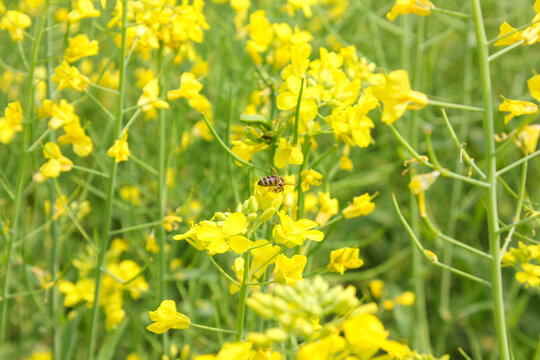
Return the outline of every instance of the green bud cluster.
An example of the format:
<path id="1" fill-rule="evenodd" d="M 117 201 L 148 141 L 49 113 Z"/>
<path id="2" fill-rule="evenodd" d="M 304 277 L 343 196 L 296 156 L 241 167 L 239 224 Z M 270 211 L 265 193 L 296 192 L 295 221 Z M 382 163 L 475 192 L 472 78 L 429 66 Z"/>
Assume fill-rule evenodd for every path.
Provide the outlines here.
<path id="1" fill-rule="evenodd" d="M 331 287 L 319 275 L 317 278 L 297 281 L 295 287 L 288 285 L 274 285 L 272 294 L 256 292 L 247 299 L 247 303 L 260 317 L 277 320 L 285 330 L 308 338 L 312 336 L 315 331 L 319 329 L 319 321 L 324 320 L 331 322 L 345 315 L 349 315 L 360 303 L 355 294 L 356 290 L 352 285 L 344 289 L 341 285 Z"/>

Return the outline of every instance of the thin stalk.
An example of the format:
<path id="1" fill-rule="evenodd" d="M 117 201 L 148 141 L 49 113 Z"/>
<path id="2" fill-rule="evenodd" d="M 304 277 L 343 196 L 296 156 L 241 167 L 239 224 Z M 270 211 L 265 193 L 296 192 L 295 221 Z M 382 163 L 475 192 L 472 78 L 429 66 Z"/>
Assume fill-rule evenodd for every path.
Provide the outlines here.
<path id="1" fill-rule="evenodd" d="M 411 245 L 411 281 L 416 298 L 414 306 L 415 315 L 415 319 L 410 326 L 409 333 L 412 338 L 414 346 L 423 352 L 432 353 L 431 347 L 426 307 L 426 266 L 421 260 L 420 254 L 412 248 L 415 245 Z M 413 87 L 422 92 L 422 67 L 423 49 L 421 45 L 424 41 L 425 23 L 424 18 L 419 18 L 417 22 L 416 31 L 416 36 L 414 40 L 414 60 L 415 66 L 413 72 Z M 409 118 L 408 127 L 408 138 L 413 148 L 418 148 L 419 136 L 418 112 L 412 112 L 408 114 Z M 416 202 L 415 195 L 411 192 L 409 196 L 409 208 L 411 216 L 411 225 L 414 232 L 419 234 L 420 223 L 420 219 L 418 207 Z M 401 39 L 402 43 L 402 61 L 405 65 L 405 69 L 411 69 L 411 58 L 409 42 L 413 38 L 403 35 Z M 403 16 L 404 26 L 407 33 L 411 32 L 411 19 Z M 411 178 L 415 175 L 415 171 L 410 171 Z M 436 159 L 433 155 L 431 158 L 435 161 Z"/>
<path id="2" fill-rule="evenodd" d="M 212 256 L 207 253 L 208 257 L 212 263 L 220 273 L 224 275 L 230 282 L 239 287 L 241 287 L 241 285 L 235 280 L 214 260 Z"/>
<path id="3" fill-rule="evenodd" d="M 429 168 L 438 170 L 442 176 L 456 179 L 481 187 L 488 188 L 489 186 L 488 182 L 478 180 L 461 175 L 444 168 L 439 168 L 425 159 L 427 157 L 421 155 L 406 141 L 392 124 L 388 125 L 388 126 L 399 141 L 419 163 Z"/>
<path id="4" fill-rule="evenodd" d="M 417 249 L 418 249 L 425 259 L 433 265 L 452 272 L 470 280 L 480 283 L 487 286 L 491 286 L 490 282 L 468 273 L 463 271 L 441 263 L 436 259 L 428 254 L 425 249 L 404 217 L 400 209 L 394 194 L 392 194 L 392 198 L 395 210 L 399 218 Z"/>
<path id="5" fill-rule="evenodd" d="M 20 144 L 20 156 L 15 191 L 15 197 L 12 212 L 11 227 L 12 231 L 7 244 L 7 252 L 6 257 L 4 282 L 2 290 L 2 302 L 0 318 L 0 358 L 3 358 L 3 343 L 7 324 L 8 300 L 11 270 L 11 260 L 15 239 L 19 234 L 19 214 L 25 200 L 24 191 L 27 175 L 27 160 L 28 154 L 26 151 L 31 142 L 32 124 L 23 121 L 22 138 Z M 35 39 L 32 44 L 31 60 L 28 72 L 27 80 L 25 86 L 25 95 L 23 113 L 25 119 L 30 119 L 32 113 L 34 96 L 34 90 L 33 86 L 35 70 L 39 52 L 39 46 L 41 42 L 41 37 L 45 23 L 45 16 L 48 9 L 46 8 L 37 18 L 36 25 L 36 34 Z M 46 5 L 48 8 L 49 3 L 47 0 Z"/>
<path id="6" fill-rule="evenodd" d="M 539 155 L 540 154 L 540 150 L 538 150 L 526 156 L 497 171 L 495 176 L 500 176 L 508 171 L 533 158 Z"/>
<path id="7" fill-rule="evenodd" d="M 462 19 L 471 19 L 471 16 L 468 14 L 455 11 L 451 10 L 444 9 L 438 8 L 433 8 L 432 10 L 433 12 L 437 12 L 452 16 Z"/>
<path id="8" fill-rule="evenodd" d="M 109 168 L 109 175 L 107 189 L 107 195 L 105 204 L 104 219 L 102 230 L 100 247 L 98 255 L 98 263 L 95 272 L 95 290 L 90 329 L 90 333 L 88 339 L 87 360 L 93 360 L 95 347 L 101 290 L 101 286 L 103 273 L 100 270 L 104 264 L 106 252 L 109 246 L 110 234 L 110 229 L 112 221 L 115 183 L 117 171 L 117 164 L 115 160 L 111 158 Z M 125 89 L 125 75 L 126 33 L 128 6 L 128 0 L 123 0 L 122 5 L 121 40 L 119 52 L 119 84 L 113 132 L 113 140 L 119 137 L 122 124 Z"/>
<path id="9" fill-rule="evenodd" d="M 486 179 L 486 175 L 484 173 L 476 164 L 473 158 L 472 159 L 460 142 L 448 118 L 444 109 L 441 109 L 447 128 L 453 141 L 457 148 L 460 152 L 460 158 L 462 155 L 467 164 L 471 166 L 482 178 L 484 180 Z"/>
<path id="10" fill-rule="evenodd" d="M 516 43 L 506 47 L 499 51 L 493 54 L 488 57 L 488 61 L 490 62 L 494 60 L 500 56 L 518 47 L 524 43 L 525 43 L 525 39 L 521 40 Z"/>
<path id="11" fill-rule="evenodd" d="M 484 114 L 483 119 L 484 137 L 486 152 L 486 175 L 489 186 L 486 190 L 486 199 L 489 241 L 489 251 L 493 258 L 490 264 L 490 268 L 492 287 L 493 306 L 496 335 L 499 353 L 498 357 L 502 360 L 510 360 L 510 353 L 505 321 L 502 278 L 500 262 L 499 263 L 500 242 L 497 206 L 497 175 L 495 150 L 494 133 L 494 125 L 491 78 L 488 55 L 488 45 L 483 20 L 480 0 L 471 0 L 476 33 L 483 99 Z"/>
<path id="12" fill-rule="evenodd" d="M 232 330 L 224 329 L 206 326 L 192 323 L 190 323 L 190 327 L 193 327 L 205 330 L 221 333 L 236 334 L 237 332 L 238 331 Z"/>
<path id="13" fill-rule="evenodd" d="M 528 162 L 524 162 L 522 168 L 519 193 L 517 203 L 516 209 L 513 221 L 514 225 L 510 230 L 507 235 L 503 246 L 501 252 L 501 258 L 505 253 L 508 246 L 511 241 L 516 228 L 515 224 L 519 221 L 523 205 L 526 187 L 526 180 L 527 174 Z"/>
<path id="14" fill-rule="evenodd" d="M 61 340 L 61 334 L 59 320 L 59 305 L 58 288 L 57 284 L 59 269 L 59 245 L 60 227 L 57 221 L 50 221 L 49 233 L 52 240 L 50 266 L 53 283 L 49 290 L 49 315 L 51 319 L 51 336 L 52 340 L 51 349 L 51 353 L 52 359 L 60 358 L 62 345 Z M 47 30 L 46 43 L 46 56 L 47 60 L 46 69 L 46 88 L 47 98 L 51 98 L 53 87 L 51 76 L 53 69 L 52 55 L 53 53 L 53 34 L 51 30 Z M 55 190 L 55 185 L 49 180 L 49 199 L 51 206 L 51 214 L 56 213 Z M 45 9 L 47 28 L 53 24 L 52 14 L 49 5 L 51 1 L 47 0 L 46 11 Z M 56 138 L 55 134 L 47 127 L 45 133 L 49 133 L 49 141 L 54 142 Z"/>
<path id="15" fill-rule="evenodd" d="M 240 287 L 240 295 L 239 302 L 237 319 L 236 328 L 236 341 L 241 341 L 242 339 L 244 322 L 246 306 L 246 302 L 248 285 L 248 281 L 249 269 L 250 265 L 249 262 L 250 258 L 249 256 L 250 252 L 246 252 L 243 254 L 244 264 L 244 270 L 243 279 L 242 283 Z"/>
<path id="16" fill-rule="evenodd" d="M 293 140 L 292 145 L 294 145 L 295 146 L 298 142 L 298 136 L 300 117 L 300 112 L 301 100 L 302 98 L 305 79 L 304 80 L 304 76 L 301 81 L 301 82 L 297 103 L 295 113 L 295 120 L 294 127 Z"/>
<path id="17" fill-rule="evenodd" d="M 158 160 L 158 178 L 157 197 L 158 215 L 159 219 L 164 219 L 166 214 L 166 176 L 167 166 L 166 162 L 167 150 L 167 123 L 165 117 L 164 109 L 158 109 L 159 135 Z M 167 268 L 166 264 L 165 241 L 165 230 L 162 224 L 156 225 L 157 242 L 159 249 L 157 258 L 158 274 L 158 287 L 157 296 L 160 301 L 167 298 L 166 287 Z M 157 71 L 159 75 L 159 96 L 163 96 L 164 89 L 163 72 L 163 49 L 161 43 L 157 53 Z M 168 352 L 169 346 L 169 337 L 166 331 L 161 337 L 164 354 Z"/>
<path id="18" fill-rule="evenodd" d="M 443 108 L 451 108 L 455 109 L 462 110 L 477 112 L 481 112 L 485 111 L 482 108 L 468 105 L 457 104 L 440 101 L 429 99 L 428 104 L 428 105 L 433 106 L 435 106 Z"/>
<path id="19" fill-rule="evenodd" d="M 504 226 L 498 229 L 498 233 L 500 234 L 501 233 L 509 230 L 513 228 L 514 227 L 527 223 L 532 222 L 530 221 L 536 220 L 540 218 L 540 213 L 538 213 L 534 215 L 519 221 L 516 221 L 511 224 Z"/>
<path id="20" fill-rule="evenodd" d="M 298 182 L 297 186 L 298 196 L 298 200 L 297 205 L 298 209 L 297 214 L 297 219 L 302 219 L 304 216 L 304 211 L 305 209 L 304 204 L 305 194 L 301 186 L 302 178 L 302 174 L 308 162 L 309 156 L 309 152 L 311 144 L 309 137 L 305 137 L 305 141 L 304 145 L 303 154 L 304 159 L 298 171 L 298 177 L 297 175 Z"/>

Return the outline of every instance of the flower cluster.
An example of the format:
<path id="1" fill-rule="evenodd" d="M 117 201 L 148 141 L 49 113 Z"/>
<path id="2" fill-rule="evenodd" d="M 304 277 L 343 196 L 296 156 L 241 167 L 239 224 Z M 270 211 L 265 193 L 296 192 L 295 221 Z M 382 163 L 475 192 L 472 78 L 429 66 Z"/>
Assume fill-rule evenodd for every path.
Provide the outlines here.
<path id="1" fill-rule="evenodd" d="M 527 287 L 533 287 L 540 288 L 540 245 L 534 244 L 526 245 L 519 241 L 518 247 L 511 249 L 502 256 L 502 264 L 505 266 L 512 266 L 517 267 L 521 270 L 516 273 L 516 280 Z"/>

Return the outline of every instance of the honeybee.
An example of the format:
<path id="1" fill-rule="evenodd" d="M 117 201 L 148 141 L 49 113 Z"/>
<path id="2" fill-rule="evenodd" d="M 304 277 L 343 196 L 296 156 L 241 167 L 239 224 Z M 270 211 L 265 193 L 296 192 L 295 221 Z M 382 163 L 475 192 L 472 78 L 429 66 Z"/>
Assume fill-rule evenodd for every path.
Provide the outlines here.
<path id="1" fill-rule="evenodd" d="M 271 168 L 274 170 L 274 175 L 268 175 L 260 179 L 257 183 L 257 185 L 268 188 L 268 191 L 271 191 L 275 193 L 280 193 L 284 191 L 284 186 L 287 185 L 297 185 L 295 184 L 286 182 L 283 177 L 278 175 L 275 170 L 276 169 Z"/>

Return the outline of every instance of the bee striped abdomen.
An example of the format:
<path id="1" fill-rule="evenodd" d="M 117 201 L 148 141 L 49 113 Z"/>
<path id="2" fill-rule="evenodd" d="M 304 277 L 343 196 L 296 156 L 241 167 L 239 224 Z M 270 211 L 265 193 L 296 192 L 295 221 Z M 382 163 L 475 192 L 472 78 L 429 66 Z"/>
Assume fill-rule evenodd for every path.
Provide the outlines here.
<path id="1" fill-rule="evenodd" d="M 269 175 L 262 178 L 258 181 L 258 185 L 266 187 L 279 185 L 284 183 L 284 181 L 282 177 L 275 175 Z"/>

